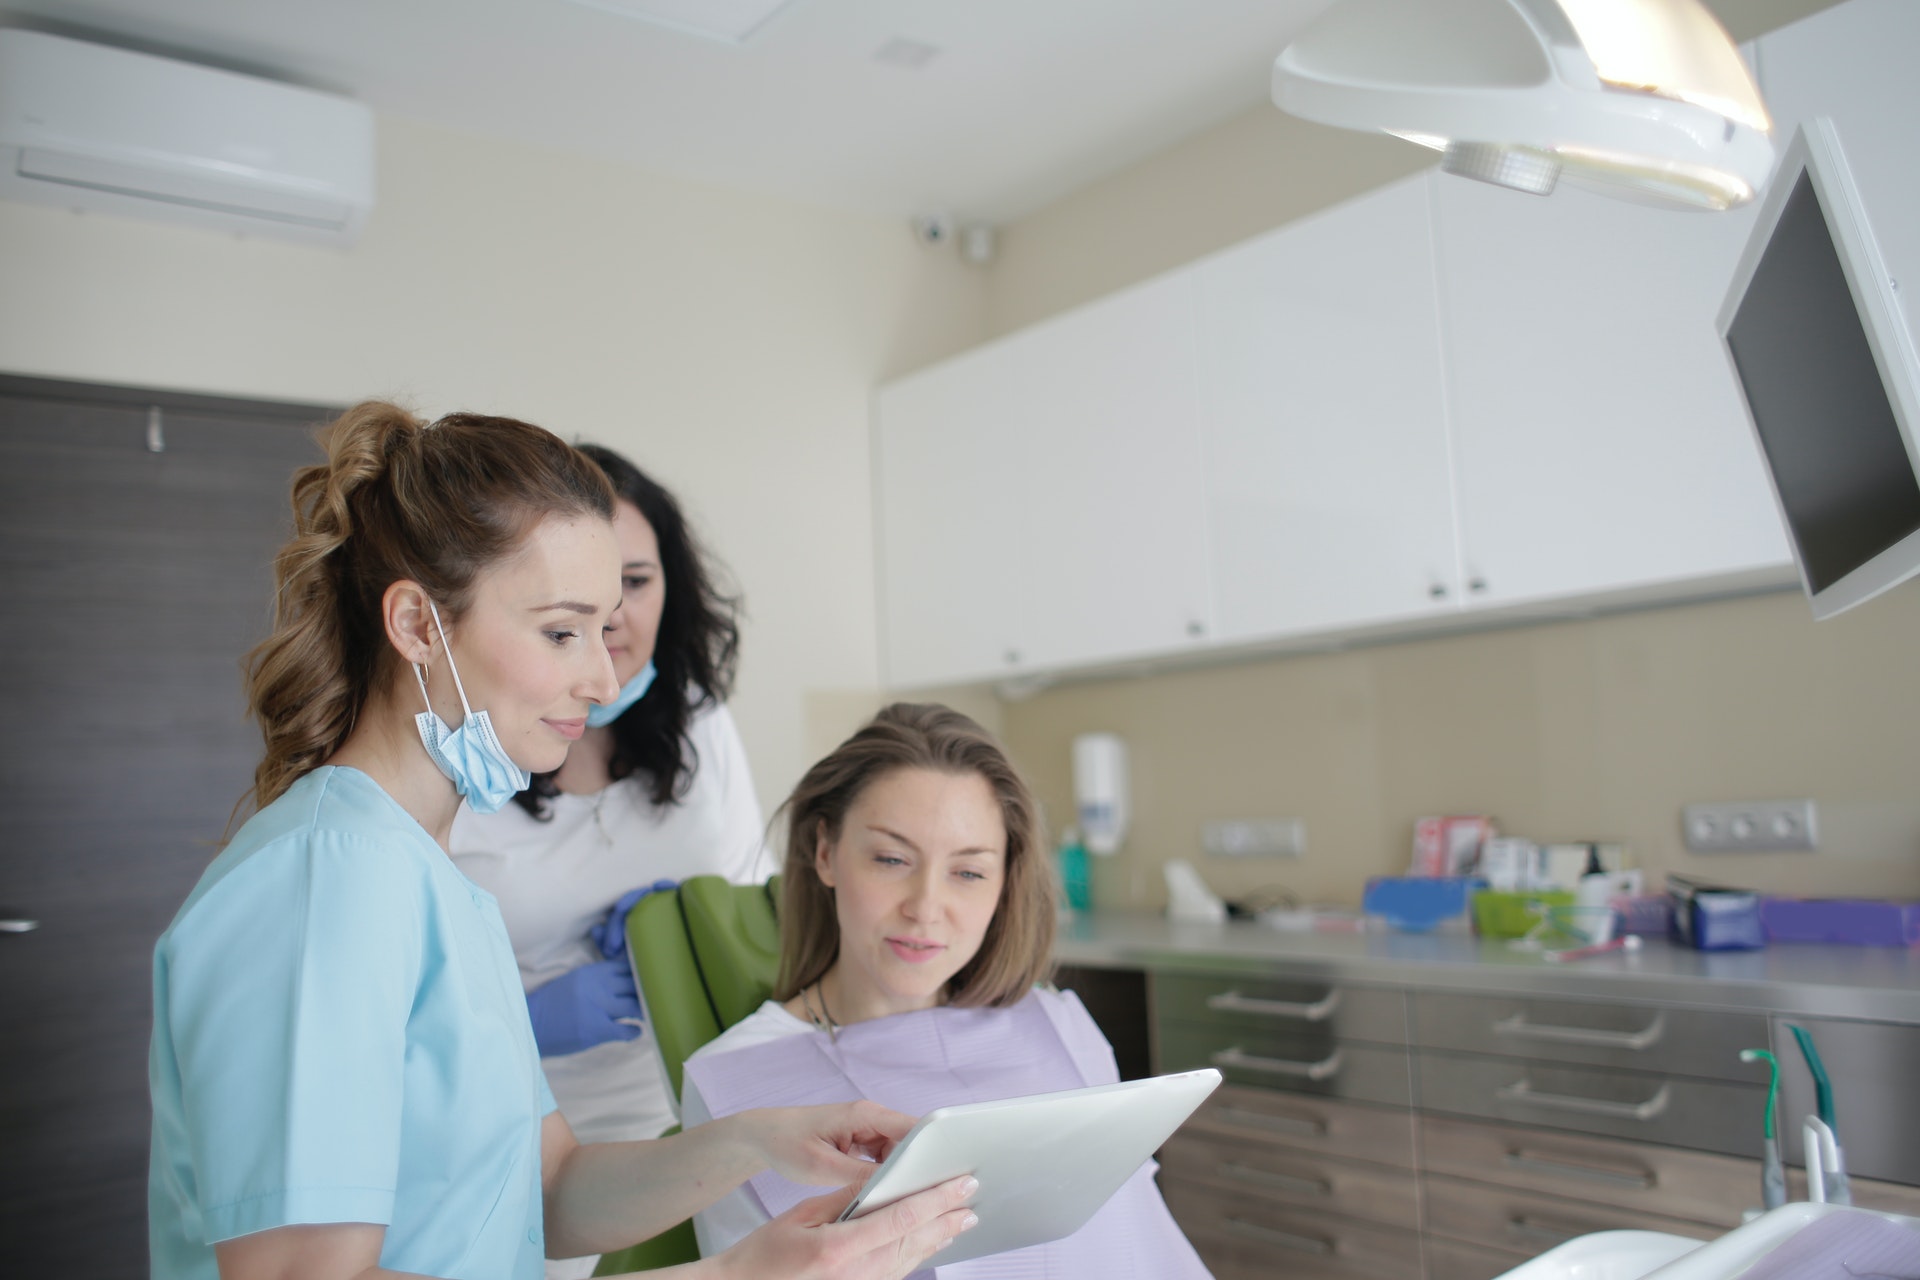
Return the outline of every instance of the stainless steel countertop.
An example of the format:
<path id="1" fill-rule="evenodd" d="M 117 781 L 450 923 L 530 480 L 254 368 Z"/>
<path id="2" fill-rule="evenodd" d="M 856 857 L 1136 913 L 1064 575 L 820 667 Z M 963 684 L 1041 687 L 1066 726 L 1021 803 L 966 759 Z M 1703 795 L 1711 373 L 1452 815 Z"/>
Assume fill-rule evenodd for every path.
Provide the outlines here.
<path id="1" fill-rule="evenodd" d="M 1189 923 L 1147 914 L 1098 912 L 1063 923 L 1055 949 L 1060 963 L 1090 967 L 1204 971 L 1323 978 L 1421 989 L 1626 1000 L 1920 1024 L 1920 950 L 1788 944 L 1747 952 L 1699 952 L 1648 937 L 1636 953 L 1619 952 L 1558 964 L 1510 947 L 1503 941 L 1456 935 L 1286 933 L 1253 922 Z"/>

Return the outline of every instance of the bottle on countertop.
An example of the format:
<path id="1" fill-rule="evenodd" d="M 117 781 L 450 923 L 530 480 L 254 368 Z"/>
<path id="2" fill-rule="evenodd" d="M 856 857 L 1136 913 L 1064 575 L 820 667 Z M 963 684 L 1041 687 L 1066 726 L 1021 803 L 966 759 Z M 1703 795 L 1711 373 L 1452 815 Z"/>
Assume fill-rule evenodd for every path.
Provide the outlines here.
<path id="1" fill-rule="evenodd" d="M 1063 838 L 1057 854 L 1064 905 L 1074 911 L 1085 912 L 1091 908 L 1090 868 L 1088 851 L 1082 842 L 1077 828 L 1069 827 L 1063 831 Z"/>

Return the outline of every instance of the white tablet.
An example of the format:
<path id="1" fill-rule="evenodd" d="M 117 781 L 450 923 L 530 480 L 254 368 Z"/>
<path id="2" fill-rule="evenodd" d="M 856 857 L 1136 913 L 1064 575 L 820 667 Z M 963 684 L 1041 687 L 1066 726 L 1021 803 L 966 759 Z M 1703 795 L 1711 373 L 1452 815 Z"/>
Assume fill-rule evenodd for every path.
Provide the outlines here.
<path id="1" fill-rule="evenodd" d="M 1078 1231 L 1222 1081 L 1219 1070 L 1205 1069 L 1122 1083 L 939 1108 L 922 1117 L 868 1181 L 840 1219 L 857 1218 L 950 1178 L 970 1173 L 981 1183 L 971 1203 L 980 1221 L 929 1262 L 940 1266 L 1059 1239 Z"/>

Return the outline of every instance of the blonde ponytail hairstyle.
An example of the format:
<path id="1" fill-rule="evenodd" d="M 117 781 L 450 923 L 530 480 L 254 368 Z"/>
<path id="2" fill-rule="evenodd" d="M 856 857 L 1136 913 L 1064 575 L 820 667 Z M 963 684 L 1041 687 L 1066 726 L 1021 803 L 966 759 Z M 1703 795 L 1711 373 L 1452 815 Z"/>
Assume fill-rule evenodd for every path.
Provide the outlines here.
<path id="1" fill-rule="evenodd" d="M 406 578 L 422 584 L 450 627 L 467 609 L 474 580 L 485 567 L 516 551 L 532 528 L 550 515 L 612 517 L 614 494 L 599 467 L 549 431 L 515 419 L 459 413 L 429 424 L 391 403 L 363 402 L 318 433 L 327 461 L 296 471 L 292 484 L 293 537 L 276 556 L 273 633 L 243 661 L 248 711 L 264 733 L 265 751 L 246 802 L 263 809 L 344 745 L 371 695 L 399 673 L 398 655 L 386 640 L 380 604 L 388 585 Z"/>

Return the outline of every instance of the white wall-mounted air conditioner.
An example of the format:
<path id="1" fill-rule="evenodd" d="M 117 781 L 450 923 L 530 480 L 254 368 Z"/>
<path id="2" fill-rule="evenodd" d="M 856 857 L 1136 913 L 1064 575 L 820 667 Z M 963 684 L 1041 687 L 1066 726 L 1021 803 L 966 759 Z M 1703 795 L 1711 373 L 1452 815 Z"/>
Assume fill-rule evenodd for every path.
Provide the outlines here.
<path id="1" fill-rule="evenodd" d="M 374 118 L 368 107 L 343 97 L 173 60 L 26 30 L 0 29 L 0 198 L 338 245 L 353 243 L 372 208 L 374 192 Z"/>

